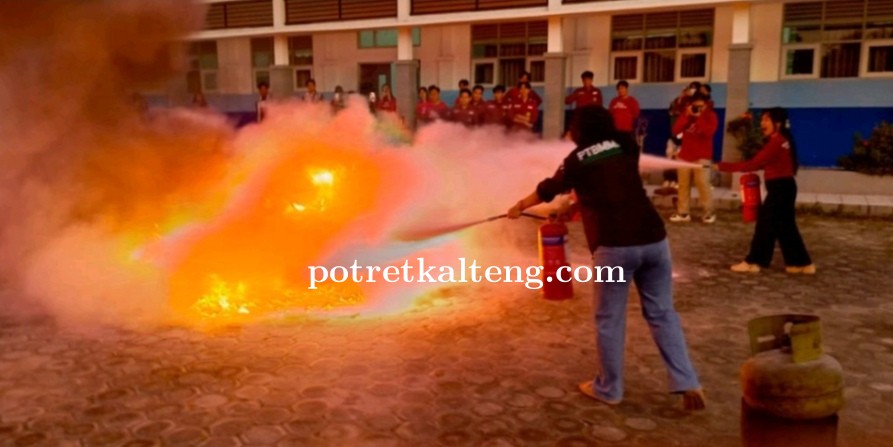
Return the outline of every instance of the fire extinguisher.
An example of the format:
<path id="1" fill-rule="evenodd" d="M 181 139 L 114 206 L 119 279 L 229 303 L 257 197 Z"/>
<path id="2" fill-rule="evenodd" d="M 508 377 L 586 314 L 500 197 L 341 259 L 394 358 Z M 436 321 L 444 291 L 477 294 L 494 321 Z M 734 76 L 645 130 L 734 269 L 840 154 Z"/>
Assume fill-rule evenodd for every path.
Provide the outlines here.
<path id="1" fill-rule="evenodd" d="M 742 218 L 744 222 L 753 222 L 757 220 L 758 212 L 761 202 L 761 181 L 759 176 L 753 173 L 749 173 L 741 176 L 739 181 L 740 185 L 740 192 L 742 204 Z"/>
<path id="2" fill-rule="evenodd" d="M 543 295 L 546 300 L 561 300 L 573 298 L 573 284 L 569 281 L 571 274 L 570 267 L 566 259 L 565 241 L 568 234 L 567 226 L 553 213 L 547 222 L 539 227 L 538 236 L 538 242 L 540 258 L 543 269 L 541 279 L 543 283 Z M 563 267 L 569 267 L 563 270 L 563 277 L 567 282 L 558 281 L 557 271 Z"/>

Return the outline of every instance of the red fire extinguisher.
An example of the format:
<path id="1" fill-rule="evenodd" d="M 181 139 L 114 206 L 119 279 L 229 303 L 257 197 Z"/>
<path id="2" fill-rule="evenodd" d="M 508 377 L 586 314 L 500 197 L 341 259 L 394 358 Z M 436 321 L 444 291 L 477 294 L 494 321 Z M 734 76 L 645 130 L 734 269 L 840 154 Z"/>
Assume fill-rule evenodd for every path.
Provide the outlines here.
<path id="1" fill-rule="evenodd" d="M 749 173 L 741 176 L 739 181 L 740 185 L 740 191 L 742 206 L 742 218 L 744 222 L 753 222 L 757 220 L 758 212 L 761 202 L 761 183 L 760 178 L 757 174 Z"/>
<path id="2" fill-rule="evenodd" d="M 570 267 L 566 259 L 565 243 L 568 232 L 567 227 L 555 214 L 551 214 L 547 223 L 540 225 L 538 235 L 540 259 L 543 267 L 543 272 L 541 278 L 543 282 L 543 295 L 546 300 L 561 300 L 573 298 L 573 285 L 570 281 L 571 275 Z M 562 271 L 562 276 L 567 282 L 559 281 L 557 271 L 563 267 L 569 267 Z"/>

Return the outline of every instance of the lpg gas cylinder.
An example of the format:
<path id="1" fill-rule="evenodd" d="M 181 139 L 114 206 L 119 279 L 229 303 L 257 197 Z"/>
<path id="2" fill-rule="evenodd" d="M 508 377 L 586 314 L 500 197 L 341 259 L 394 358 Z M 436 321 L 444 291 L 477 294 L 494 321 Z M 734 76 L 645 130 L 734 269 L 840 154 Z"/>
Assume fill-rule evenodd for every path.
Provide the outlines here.
<path id="1" fill-rule="evenodd" d="M 758 318 L 750 321 L 748 327 L 752 357 L 741 367 L 741 380 L 744 402 L 751 408 L 782 418 L 805 420 L 823 418 L 836 414 L 844 406 L 842 368 L 839 362 L 822 351 L 820 318 L 812 315 L 786 314 Z"/>

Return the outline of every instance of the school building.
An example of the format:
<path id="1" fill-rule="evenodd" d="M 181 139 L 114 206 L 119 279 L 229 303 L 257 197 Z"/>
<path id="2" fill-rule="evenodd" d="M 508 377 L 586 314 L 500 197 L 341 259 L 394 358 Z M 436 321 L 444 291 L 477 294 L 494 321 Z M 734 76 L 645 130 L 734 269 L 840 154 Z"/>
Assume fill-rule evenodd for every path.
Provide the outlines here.
<path id="1" fill-rule="evenodd" d="M 667 106 L 691 80 L 710 84 L 721 123 L 752 109 L 782 106 L 790 109 L 791 124 L 803 166 L 834 166 L 838 157 L 851 151 L 855 131 L 867 135 L 881 120 L 893 121 L 893 0 L 780 1 L 696 0 L 205 0 L 208 8 L 204 28 L 188 42 L 191 70 L 180 84 L 181 97 L 201 89 L 212 106 L 231 114 L 253 113 L 257 82 L 269 81 L 274 97 L 302 94 L 307 79 L 313 78 L 328 100 L 336 86 L 364 94 L 390 83 L 398 100 L 398 111 L 412 122 L 418 85 L 440 85 L 445 101 L 451 105 L 461 78 L 489 89 L 498 84 L 513 86 L 522 70 L 531 72 L 533 86 L 543 98 L 541 127 L 544 138 L 556 138 L 562 133 L 568 111 L 563 97 L 580 84 L 580 73 L 591 70 L 607 101 L 615 95 L 615 82 L 628 80 L 631 94 L 639 100 L 647 123 L 646 152 L 662 153 L 669 133 Z M 718 131 L 716 158 L 738 159 L 733 140 Z"/>

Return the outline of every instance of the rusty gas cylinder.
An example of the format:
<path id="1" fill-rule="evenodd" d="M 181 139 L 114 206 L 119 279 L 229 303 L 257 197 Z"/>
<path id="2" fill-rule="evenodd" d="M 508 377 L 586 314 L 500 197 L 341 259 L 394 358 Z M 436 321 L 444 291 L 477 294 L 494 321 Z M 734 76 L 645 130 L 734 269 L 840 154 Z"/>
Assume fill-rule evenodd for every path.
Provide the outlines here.
<path id="1" fill-rule="evenodd" d="M 842 368 L 839 362 L 823 352 L 819 316 L 787 314 L 759 318 L 749 321 L 748 326 L 752 357 L 741 367 L 741 379 L 744 402 L 751 408 L 782 418 L 804 420 L 824 418 L 835 414 L 844 406 Z"/>

